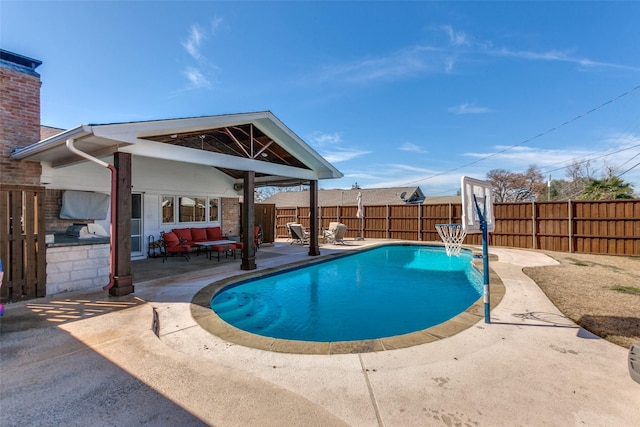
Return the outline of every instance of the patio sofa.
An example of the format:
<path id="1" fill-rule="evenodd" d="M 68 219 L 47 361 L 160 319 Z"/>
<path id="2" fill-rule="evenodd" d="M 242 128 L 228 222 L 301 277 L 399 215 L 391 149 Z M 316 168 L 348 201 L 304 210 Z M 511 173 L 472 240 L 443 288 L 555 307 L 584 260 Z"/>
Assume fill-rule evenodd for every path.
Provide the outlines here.
<path id="1" fill-rule="evenodd" d="M 189 253 L 194 251 L 198 253 L 203 247 L 196 244 L 199 242 L 225 240 L 237 240 L 235 244 L 217 245 L 212 245 L 207 247 L 209 252 L 216 252 L 220 261 L 220 254 L 230 252 L 236 258 L 236 249 L 242 250 L 244 244 L 235 237 L 224 236 L 220 226 L 216 227 L 195 227 L 175 228 L 170 231 L 163 234 L 164 248 L 164 258 L 166 259 L 167 255 L 182 255 L 189 261 Z M 260 226 L 255 226 L 254 231 L 254 251 L 258 249 L 261 243 L 261 230 Z"/>
<path id="2" fill-rule="evenodd" d="M 197 251 L 198 255 L 202 247 L 196 244 L 199 242 L 223 240 L 228 240 L 222 234 L 221 227 L 193 228 L 176 228 L 163 234 L 164 248 L 164 260 L 169 255 L 183 255 L 188 262 L 190 252 Z M 220 253 L 230 251 L 232 251 L 235 257 L 236 245 L 210 245 L 207 250 L 218 253 L 218 260 L 220 260 Z"/>
<path id="3" fill-rule="evenodd" d="M 182 243 L 196 248 L 195 243 L 207 241 L 226 240 L 222 233 L 221 227 L 193 228 L 175 228 L 171 231 L 180 239 Z"/>

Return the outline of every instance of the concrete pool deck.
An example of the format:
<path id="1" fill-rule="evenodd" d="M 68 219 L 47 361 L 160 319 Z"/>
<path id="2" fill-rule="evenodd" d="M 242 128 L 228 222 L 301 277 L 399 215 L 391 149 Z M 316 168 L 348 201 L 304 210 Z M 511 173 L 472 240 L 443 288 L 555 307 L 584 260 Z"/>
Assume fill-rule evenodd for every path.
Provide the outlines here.
<path id="1" fill-rule="evenodd" d="M 499 259 L 490 265 L 507 289 L 502 300 L 491 312 L 492 324 L 481 321 L 450 337 L 406 348 L 376 352 L 321 355 L 271 352 L 232 343 L 207 332 L 192 316 L 192 298 L 208 284 L 241 273 L 236 263 L 190 274 L 135 284 L 135 295 L 110 299 L 104 291 L 65 294 L 9 305 L 0 323 L 0 408 L 3 425 L 204 425 L 237 426 L 256 425 L 353 426 L 466 425 L 512 426 L 517 425 L 592 425 L 633 426 L 640 417 L 640 385 L 632 381 L 627 370 L 627 350 L 591 335 L 560 314 L 538 287 L 521 270 L 524 266 L 547 265 L 556 262 L 540 252 L 499 248 L 489 248 Z M 260 270 L 308 258 L 306 248 L 283 244 L 259 251 L 280 251 L 286 255 L 257 260 Z M 351 242 L 346 248 L 325 244 L 321 249 L 323 255 L 375 242 Z M 159 337 L 153 331 L 154 319 L 159 328 Z"/>

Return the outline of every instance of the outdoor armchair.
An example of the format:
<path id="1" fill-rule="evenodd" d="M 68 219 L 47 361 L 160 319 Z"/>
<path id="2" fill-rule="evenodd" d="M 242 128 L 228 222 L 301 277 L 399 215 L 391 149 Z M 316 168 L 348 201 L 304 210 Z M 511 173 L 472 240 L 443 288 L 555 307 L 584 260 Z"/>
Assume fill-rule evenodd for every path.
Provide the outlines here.
<path id="1" fill-rule="evenodd" d="M 292 223 L 288 225 L 291 232 L 293 241 L 290 243 L 297 243 L 302 245 L 308 243 L 309 233 L 304 230 L 302 224 Z"/>
<path id="2" fill-rule="evenodd" d="M 324 235 L 325 239 L 328 243 L 338 244 L 339 243 L 344 244 L 344 238 L 346 233 L 347 227 L 346 225 L 338 222 L 331 222 L 328 229 L 324 231 Z"/>
<path id="3" fill-rule="evenodd" d="M 162 236 L 164 256 L 163 263 L 166 261 L 168 255 L 180 255 L 184 257 L 189 262 L 189 253 L 191 249 L 190 245 L 182 243 L 179 237 L 173 232 L 165 232 Z"/>

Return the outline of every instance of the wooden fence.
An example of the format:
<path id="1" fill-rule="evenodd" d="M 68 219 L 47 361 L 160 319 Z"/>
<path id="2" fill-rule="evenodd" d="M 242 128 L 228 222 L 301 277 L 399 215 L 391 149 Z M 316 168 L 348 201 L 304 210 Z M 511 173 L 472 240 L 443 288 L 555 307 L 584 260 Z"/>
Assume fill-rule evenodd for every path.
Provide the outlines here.
<path id="1" fill-rule="evenodd" d="M 495 230 L 489 237 L 489 245 L 566 252 L 640 256 L 640 199 L 612 201 L 575 201 L 553 202 L 499 203 L 494 204 Z M 356 218 L 357 206 L 332 206 L 319 208 L 319 226 L 326 229 L 331 221 L 338 221 L 348 225 L 347 237 L 361 237 L 375 239 L 397 239 L 417 241 L 441 241 L 434 225 L 441 223 L 461 223 L 462 204 L 429 204 L 425 205 L 368 205 L 364 207 L 364 220 Z M 305 228 L 309 226 L 309 207 L 277 207 L 276 212 L 276 235 L 280 238 L 287 238 L 286 222 L 300 222 Z M 482 241 L 480 233 L 466 236 L 465 244 L 479 245 Z"/>
<path id="2" fill-rule="evenodd" d="M 0 301 L 5 302 L 9 301 L 13 302 L 31 298 L 46 296 L 46 261 L 45 246 L 44 205 L 45 191 L 43 187 L 10 186 L 2 185 L 0 189 L 0 256 L 3 264 L 4 278 L 0 293 Z"/>

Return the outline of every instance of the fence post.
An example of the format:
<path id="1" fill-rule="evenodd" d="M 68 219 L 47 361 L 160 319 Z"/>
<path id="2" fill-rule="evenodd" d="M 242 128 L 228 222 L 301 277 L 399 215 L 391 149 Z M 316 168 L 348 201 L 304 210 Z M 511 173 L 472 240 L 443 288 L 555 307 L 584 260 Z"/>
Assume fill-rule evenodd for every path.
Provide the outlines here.
<path id="1" fill-rule="evenodd" d="M 421 224 L 421 209 L 422 205 L 416 205 L 418 210 L 418 216 L 417 214 L 418 224 L 418 241 L 422 241 L 422 236 L 421 229 L 422 231 Z"/>
<path id="2" fill-rule="evenodd" d="M 453 203 L 449 202 L 449 222 L 450 224 L 453 223 L 452 218 L 453 220 L 452 204 Z"/>
<path id="3" fill-rule="evenodd" d="M 386 239 L 388 239 L 390 238 L 390 234 L 389 227 L 390 226 L 389 221 L 389 206 L 387 203 L 386 208 L 386 227 L 385 225 L 386 231 Z"/>
<path id="4" fill-rule="evenodd" d="M 532 225 L 533 245 L 533 249 L 537 249 L 536 228 L 537 230 L 536 221 L 536 220 L 535 200 L 532 200 Z"/>
<path id="5" fill-rule="evenodd" d="M 573 218 L 572 211 L 572 204 L 570 198 L 568 201 L 568 221 L 569 219 L 568 226 L 569 248 L 569 253 L 573 253 L 573 242 L 572 231 L 573 225 L 572 216 Z"/>

